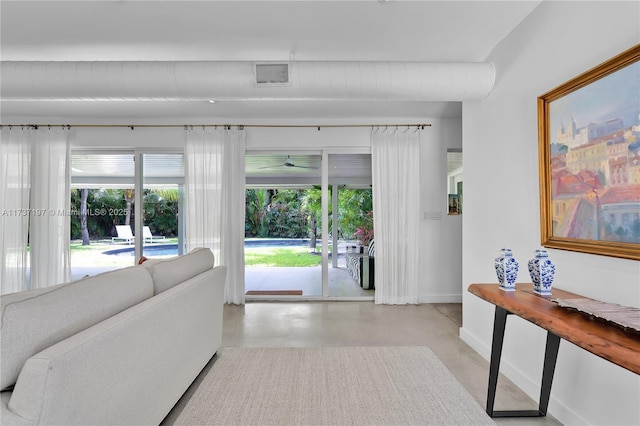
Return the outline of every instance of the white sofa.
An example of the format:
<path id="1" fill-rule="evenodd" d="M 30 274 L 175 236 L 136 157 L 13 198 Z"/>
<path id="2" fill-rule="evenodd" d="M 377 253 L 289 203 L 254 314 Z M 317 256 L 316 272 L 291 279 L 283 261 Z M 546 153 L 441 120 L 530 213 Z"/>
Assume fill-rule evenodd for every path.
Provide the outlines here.
<path id="1" fill-rule="evenodd" d="M 35 424 L 81 425 L 101 424 L 158 425 L 220 347 L 222 338 L 222 316 L 226 270 L 224 266 L 214 267 L 214 257 L 209 249 L 196 249 L 188 254 L 162 261 L 146 261 L 142 265 L 122 269 L 43 289 L 1 296 L 0 339 L 0 386 L 1 391 L 0 425 Z"/>

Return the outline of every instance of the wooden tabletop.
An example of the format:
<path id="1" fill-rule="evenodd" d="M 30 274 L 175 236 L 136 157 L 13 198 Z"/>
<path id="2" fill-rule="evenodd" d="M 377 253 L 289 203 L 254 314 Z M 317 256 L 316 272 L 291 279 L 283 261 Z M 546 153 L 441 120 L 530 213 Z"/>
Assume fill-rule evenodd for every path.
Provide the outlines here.
<path id="1" fill-rule="evenodd" d="M 582 296 L 554 288 L 551 296 L 541 296 L 533 293 L 532 284 L 516 284 L 516 291 L 505 291 L 500 289 L 498 284 L 471 284 L 467 290 L 473 294 L 491 303 L 519 316 L 588 351 L 635 373 L 640 375 L 640 333 L 594 317 L 571 308 L 563 308 L 551 300 L 586 298 Z"/>

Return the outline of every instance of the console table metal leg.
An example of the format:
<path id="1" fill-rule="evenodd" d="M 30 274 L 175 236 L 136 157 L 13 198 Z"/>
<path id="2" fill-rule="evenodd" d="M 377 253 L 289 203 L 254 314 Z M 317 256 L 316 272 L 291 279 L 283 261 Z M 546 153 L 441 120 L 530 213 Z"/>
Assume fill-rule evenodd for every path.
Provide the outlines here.
<path id="1" fill-rule="evenodd" d="M 494 417 L 539 417 L 546 416 L 548 405 L 550 398 L 550 394 L 560 341 L 560 337 L 548 331 L 547 336 L 539 405 L 539 410 L 516 410 L 494 411 L 495 394 L 496 394 L 500 362 L 507 316 L 512 313 L 496 305 L 492 343 L 486 411 L 489 416 Z"/>
<path id="2" fill-rule="evenodd" d="M 500 362 L 507 316 L 510 313 L 501 307 L 496 306 L 495 312 L 491 356 L 490 362 L 489 381 L 486 407 L 486 411 L 489 416 L 493 416 L 493 408 L 494 404 L 498 378 Z"/>
<path id="3" fill-rule="evenodd" d="M 547 412 L 551 389 L 560 342 L 560 337 L 548 331 L 547 337 L 543 370 L 543 374 L 541 386 L 541 390 L 539 404 L 539 411 L 541 416 L 545 416 Z"/>

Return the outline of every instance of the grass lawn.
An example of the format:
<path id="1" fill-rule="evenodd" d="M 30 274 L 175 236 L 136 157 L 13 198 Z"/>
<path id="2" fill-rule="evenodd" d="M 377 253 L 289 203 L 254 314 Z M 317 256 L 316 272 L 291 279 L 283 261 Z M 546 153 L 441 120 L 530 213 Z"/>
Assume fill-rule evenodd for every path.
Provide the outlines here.
<path id="1" fill-rule="evenodd" d="M 296 267 L 317 266 L 321 264 L 321 256 L 318 254 L 309 253 L 309 247 L 262 247 L 258 248 L 245 248 L 245 266 L 252 266 L 292 267 Z"/>
<path id="2" fill-rule="evenodd" d="M 257 247 L 253 248 L 245 248 L 245 266 L 298 267 L 320 266 L 321 262 L 320 252 L 309 253 L 309 247 Z M 72 267 L 81 266 L 97 266 L 124 267 L 133 265 L 134 260 L 132 256 L 112 256 L 103 254 L 104 251 L 109 250 L 130 247 L 134 245 L 120 244 L 112 244 L 110 240 L 92 240 L 90 245 L 84 247 L 80 240 L 72 240 L 70 246 Z M 166 243 L 177 243 L 177 238 L 168 238 Z"/>

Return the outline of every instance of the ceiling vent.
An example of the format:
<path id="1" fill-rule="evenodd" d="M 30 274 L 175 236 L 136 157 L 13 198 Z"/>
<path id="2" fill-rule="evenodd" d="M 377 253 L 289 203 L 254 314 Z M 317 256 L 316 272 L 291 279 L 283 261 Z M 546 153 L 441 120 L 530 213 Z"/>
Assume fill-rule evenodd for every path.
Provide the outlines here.
<path id="1" fill-rule="evenodd" d="M 290 67 L 289 63 L 254 63 L 254 72 L 256 80 L 256 86 L 260 87 L 265 86 L 291 86 L 290 75 Z"/>

